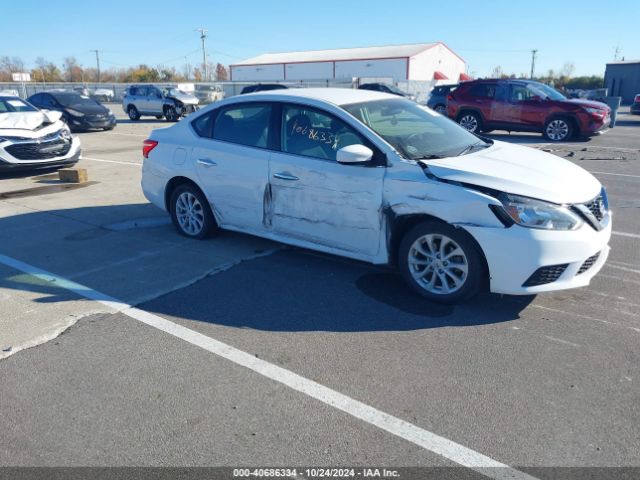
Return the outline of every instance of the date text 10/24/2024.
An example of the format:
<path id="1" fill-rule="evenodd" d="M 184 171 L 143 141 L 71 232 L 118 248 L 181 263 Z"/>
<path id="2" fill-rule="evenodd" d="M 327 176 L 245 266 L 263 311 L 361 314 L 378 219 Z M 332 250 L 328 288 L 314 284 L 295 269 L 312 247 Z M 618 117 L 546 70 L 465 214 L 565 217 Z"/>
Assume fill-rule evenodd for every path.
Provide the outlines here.
<path id="1" fill-rule="evenodd" d="M 300 473 L 308 478 L 397 478 L 400 476 L 397 470 L 382 468 L 319 468 L 239 468 L 233 470 L 233 478 L 240 478 L 245 477 L 264 478 L 287 477 L 295 477 Z"/>

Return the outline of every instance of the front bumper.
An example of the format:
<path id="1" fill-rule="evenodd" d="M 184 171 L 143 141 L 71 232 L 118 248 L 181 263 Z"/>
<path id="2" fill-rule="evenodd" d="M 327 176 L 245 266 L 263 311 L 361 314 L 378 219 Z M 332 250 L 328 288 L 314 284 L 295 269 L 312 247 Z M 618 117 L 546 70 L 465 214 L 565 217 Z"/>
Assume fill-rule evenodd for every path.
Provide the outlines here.
<path id="1" fill-rule="evenodd" d="M 524 295 L 586 286 L 605 264 L 610 250 L 608 244 L 611 234 L 611 217 L 608 213 L 602 230 L 597 231 L 585 223 L 576 231 L 552 231 L 532 229 L 514 225 L 509 228 L 492 228 L 472 226 L 465 227 L 481 246 L 488 264 L 490 276 L 490 290 L 496 293 Z M 539 268 L 564 264 L 568 265 L 559 277 L 554 281 L 540 285 L 524 286 L 525 283 Z M 599 256 L 593 265 L 582 273 L 578 273 L 585 262 L 598 252 Z"/>
<path id="2" fill-rule="evenodd" d="M 77 163 L 81 155 L 81 144 L 78 136 L 73 136 L 68 151 L 61 155 L 56 156 L 48 155 L 44 155 L 40 158 L 36 158 L 40 155 L 34 156 L 30 155 L 20 158 L 13 155 L 8 151 L 13 144 L 5 143 L 0 149 L 0 170 L 7 171 L 12 171 L 51 168 L 65 166 L 69 166 Z"/>
<path id="3" fill-rule="evenodd" d="M 114 128 L 117 122 L 115 116 L 112 115 L 105 118 L 89 118 L 85 117 L 71 118 L 67 119 L 67 122 L 70 127 L 75 130 L 107 129 Z"/>
<path id="4" fill-rule="evenodd" d="M 29 162 L 23 161 L 19 163 L 6 163 L 0 156 L 0 172 L 9 172 L 28 171 L 42 169 L 47 169 L 69 167 L 74 165 L 81 159 L 81 152 L 79 148 L 71 157 L 61 159 L 36 162 Z"/>

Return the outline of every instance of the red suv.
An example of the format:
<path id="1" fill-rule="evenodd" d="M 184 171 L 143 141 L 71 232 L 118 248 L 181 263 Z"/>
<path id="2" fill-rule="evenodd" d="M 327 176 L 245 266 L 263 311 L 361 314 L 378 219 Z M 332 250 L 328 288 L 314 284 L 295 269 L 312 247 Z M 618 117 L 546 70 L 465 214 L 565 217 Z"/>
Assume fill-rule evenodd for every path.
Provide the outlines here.
<path id="1" fill-rule="evenodd" d="M 563 141 L 575 135 L 590 136 L 600 133 L 609 127 L 610 119 L 610 108 L 603 103 L 578 99 L 569 99 L 554 89 L 544 84 L 532 81 L 508 79 L 486 80 L 463 82 L 448 98 L 447 115 L 472 133 L 487 132 L 496 129 L 511 131 L 522 131 L 541 132 L 550 141 Z"/>

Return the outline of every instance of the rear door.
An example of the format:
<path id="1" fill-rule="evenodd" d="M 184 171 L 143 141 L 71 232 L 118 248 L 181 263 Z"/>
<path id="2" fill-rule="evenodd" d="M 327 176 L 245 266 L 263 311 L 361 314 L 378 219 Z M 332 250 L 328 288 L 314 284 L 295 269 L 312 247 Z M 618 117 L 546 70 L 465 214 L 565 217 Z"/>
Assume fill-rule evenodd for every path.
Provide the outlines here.
<path id="1" fill-rule="evenodd" d="M 467 94 L 469 99 L 468 103 L 470 108 L 474 108 L 480 111 L 485 123 L 500 123 L 504 121 L 504 97 L 500 96 L 501 89 L 498 83 L 483 82 L 471 86 Z"/>
<path id="2" fill-rule="evenodd" d="M 269 178 L 269 149 L 273 144 L 273 134 L 269 126 L 273 109 L 270 103 L 243 102 L 216 110 L 199 117 L 191 124 L 198 136 L 192 151 L 192 160 L 205 193 L 212 205 L 217 221 L 224 227 L 242 231 L 257 232 L 263 231 L 263 206 Z"/>
<path id="3" fill-rule="evenodd" d="M 272 153 L 270 163 L 270 176 L 271 190 L 270 207 L 265 209 L 265 218 L 268 226 L 279 234 L 320 246 L 339 249 L 353 256 L 366 257 L 378 254 L 382 219 L 381 210 L 383 180 L 385 168 L 373 165 L 347 165 L 336 162 L 337 151 L 342 147 L 353 144 L 364 144 L 371 147 L 356 130 L 328 112 L 303 105 L 285 104 L 282 108 L 281 122 L 280 151 Z"/>
<path id="4" fill-rule="evenodd" d="M 153 86 L 149 86 L 147 91 L 145 111 L 152 114 L 163 114 L 163 98 L 161 90 L 158 88 Z"/>

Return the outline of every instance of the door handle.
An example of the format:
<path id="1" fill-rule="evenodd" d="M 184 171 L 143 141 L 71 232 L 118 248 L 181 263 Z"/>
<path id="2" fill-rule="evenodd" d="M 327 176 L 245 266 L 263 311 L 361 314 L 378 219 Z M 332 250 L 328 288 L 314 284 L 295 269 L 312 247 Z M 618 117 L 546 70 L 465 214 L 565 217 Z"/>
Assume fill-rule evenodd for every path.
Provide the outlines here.
<path id="1" fill-rule="evenodd" d="M 299 180 L 299 178 L 290 174 L 286 173 L 276 173 L 272 175 L 276 178 L 284 180 L 293 181 Z"/>
<path id="2" fill-rule="evenodd" d="M 197 161 L 197 163 L 205 166 L 206 167 L 216 166 L 217 164 L 216 162 L 208 158 L 199 158 Z"/>

